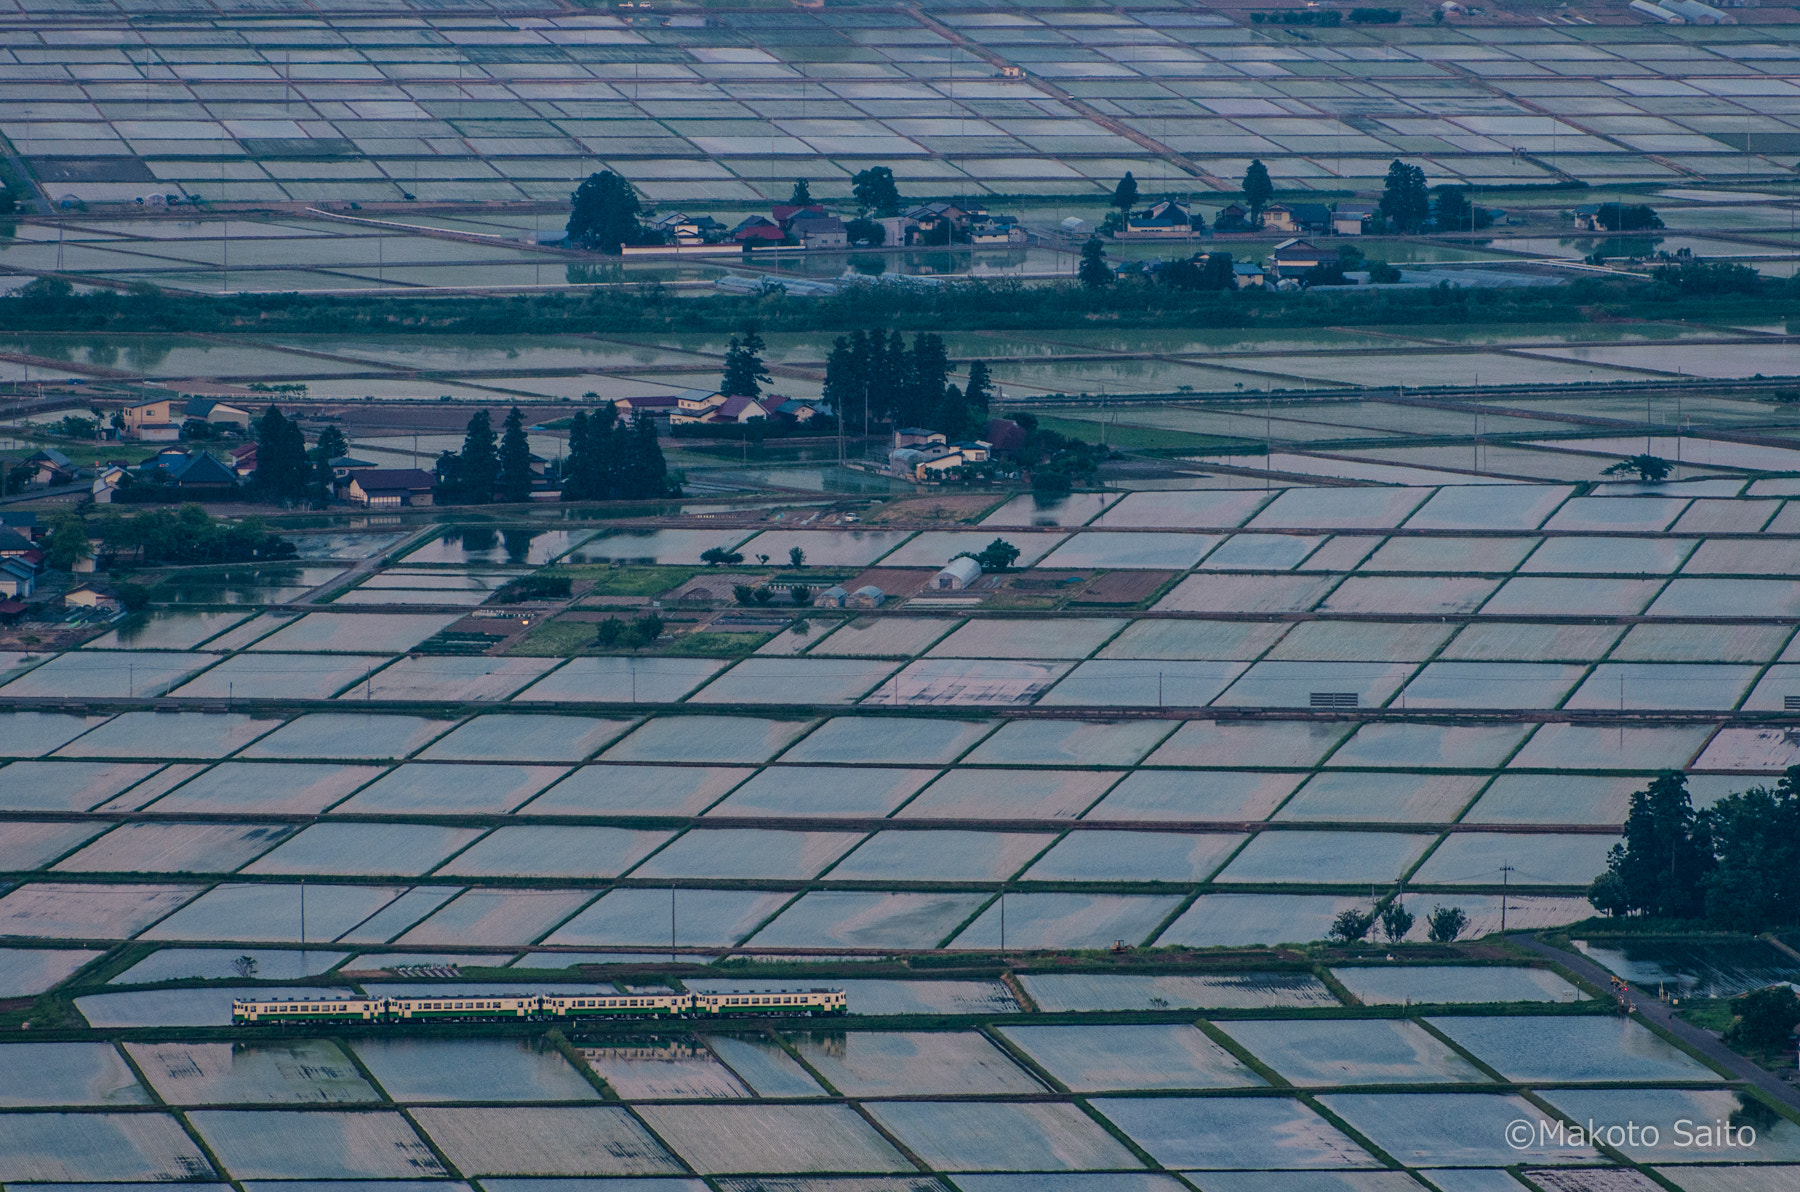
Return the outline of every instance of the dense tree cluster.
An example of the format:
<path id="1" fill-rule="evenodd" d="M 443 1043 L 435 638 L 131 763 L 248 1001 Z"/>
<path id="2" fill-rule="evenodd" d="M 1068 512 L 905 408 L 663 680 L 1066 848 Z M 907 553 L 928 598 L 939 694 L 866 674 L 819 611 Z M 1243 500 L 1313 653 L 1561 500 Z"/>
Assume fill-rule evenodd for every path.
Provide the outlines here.
<path id="1" fill-rule="evenodd" d="M 622 648 L 636 650 L 655 643 L 662 633 L 665 626 L 664 619 L 654 613 L 634 618 L 629 624 L 616 617 L 609 617 L 597 625 L 595 644 L 604 649 Z"/>
<path id="2" fill-rule="evenodd" d="M 852 193 L 856 203 L 863 213 L 869 213 L 879 218 L 898 215 L 905 201 L 899 193 L 892 170 L 888 167 L 869 167 L 855 174 L 852 179 Z"/>
<path id="3" fill-rule="evenodd" d="M 1655 211 L 1647 205 L 1623 204 L 1616 202 L 1599 203 L 1594 219 L 1595 226 L 1609 232 L 1626 232 L 1662 229 L 1665 225 Z"/>
<path id="4" fill-rule="evenodd" d="M 1176 290 L 1191 292 L 1200 291 L 1219 291 L 1231 289 L 1235 287 L 1234 261 L 1230 253 L 1214 251 L 1206 253 L 1198 262 L 1191 259 L 1174 261 L 1158 273 L 1158 279 L 1165 285 Z"/>
<path id="5" fill-rule="evenodd" d="M 496 591 L 490 599 L 495 604 L 519 603 L 531 601 L 567 599 L 571 595 L 573 584 L 572 577 L 549 575 L 539 572 L 510 580 Z"/>
<path id="6" fill-rule="evenodd" d="M 165 509 L 149 510 L 128 516 L 110 512 L 99 520 L 97 531 L 106 555 L 128 554 L 145 563 L 201 564 L 290 559 L 296 556 L 296 544 L 268 532 L 261 518 L 249 517 L 233 522 L 212 517 L 199 505 L 187 504 L 174 511 Z"/>
<path id="7" fill-rule="evenodd" d="M 93 553 L 85 519 L 73 510 L 65 509 L 54 514 L 45 543 L 45 561 L 50 567 L 65 571 L 72 570 L 79 561 L 92 557 Z"/>
<path id="8" fill-rule="evenodd" d="M 1667 478 L 1672 470 L 1672 464 L 1666 459 L 1647 453 L 1641 453 L 1626 458 L 1603 469 L 1601 474 L 1609 476 L 1632 476 L 1649 483 L 1659 483 Z"/>
<path id="9" fill-rule="evenodd" d="M 1014 452 L 1030 472 L 1033 492 L 1049 495 L 1070 492 L 1076 483 L 1092 483 L 1099 465 L 1108 457 L 1108 449 L 1103 445 L 1091 444 L 1040 426 L 1037 416 L 1024 412 L 1010 415 L 1025 433 L 1024 441 Z"/>
<path id="10" fill-rule="evenodd" d="M 1651 271 L 1651 277 L 1659 286 L 1682 296 L 1750 295 L 1762 292 L 1770 288 L 1755 269 L 1739 263 L 1724 261 L 1692 261 L 1678 264 L 1658 266 Z M 1800 296 L 1800 275 L 1788 282 L 1788 288 Z"/>
<path id="11" fill-rule="evenodd" d="M 823 397 L 851 426 L 860 418 L 865 434 L 872 421 L 891 421 L 898 426 L 919 426 L 943 432 L 951 441 L 979 437 L 985 430 L 992 385 L 984 361 L 971 364 L 966 391 L 949 382 L 951 368 L 942 337 L 925 332 L 915 336 L 910 350 L 899 332 L 860 331 L 836 339 L 827 360 Z"/>
<path id="12" fill-rule="evenodd" d="M 979 552 L 961 552 L 953 558 L 967 557 L 975 560 L 985 573 L 1002 572 L 1010 569 L 1020 556 L 1021 552 L 1019 548 L 1003 539 L 997 537 Z"/>
<path id="13" fill-rule="evenodd" d="M 1251 13 L 1252 22 L 1258 24 L 1264 23 L 1288 25 L 1298 25 L 1334 28 L 1341 24 L 1343 15 L 1341 11 L 1305 8 L 1279 10 L 1268 12 L 1256 11 Z"/>
<path id="14" fill-rule="evenodd" d="M 1611 851 L 1607 870 L 1594 880 L 1588 900 L 1605 914 L 1703 920 L 1723 929 L 1757 932 L 1800 924 L 1800 766 L 1790 768 L 1775 789 L 1756 788 L 1728 797 L 1699 812 L 1693 808 L 1683 773 L 1667 771 L 1633 796 L 1622 842 Z"/>
<path id="15" fill-rule="evenodd" d="M 1800 1021 L 1800 999 L 1788 985 L 1778 985 L 1745 993 L 1734 1000 L 1734 1020 L 1724 1033 L 1724 1041 L 1730 1046 L 1739 1050 L 1769 1052 L 1784 1049 Z"/>
<path id="16" fill-rule="evenodd" d="M 563 465 L 563 501 L 641 499 L 680 495 L 679 481 L 669 474 L 657 437 L 655 422 L 643 413 L 628 421 L 620 418 L 613 403 L 607 401 L 590 412 L 579 411 L 571 421 L 567 457 Z"/>
<path id="17" fill-rule="evenodd" d="M 298 423 L 284 416 L 271 404 L 254 425 L 257 448 L 257 463 L 250 486 L 263 499 L 273 501 L 303 500 L 307 495 L 312 481 L 312 463 L 308 458 L 304 435 Z"/>
<path id="18" fill-rule="evenodd" d="M 1468 200 L 1466 188 L 1444 184 L 1431 189 L 1431 203 L 1434 222 L 1438 231 L 1474 231 L 1489 228 L 1493 220 L 1488 210 L 1471 204 Z"/>
<path id="19" fill-rule="evenodd" d="M 642 206 L 635 190 L 627 180 L 610 169 L 589 175 L 572 194 L 570 215 L 566 228 L 567 237 L 573 243 L 605 253 L 619 253 L 622 245 L 658 242 L 660 236 L 641 225 Z"/>
<path id="20" fill-rule="evenodd" d="M 349 442 L 338 426 L 327 424 L 320 433 L 308 456 L 311 462 L 311 479 L 309 491 L 315 503 L 324 503 L 332 495 L 334 480 L 333 461 L 346 456 L 349 450 Z"/>
<path id="21" fill-rule="evenodd" d="M 733 335 L 728 346 L 721 375 L 720 392 L 726 396 L 761 397 L 763 384 L 771 380 L 762 356 L 766 344 L 753 326 L 746 330 L 741 337 Z"/>

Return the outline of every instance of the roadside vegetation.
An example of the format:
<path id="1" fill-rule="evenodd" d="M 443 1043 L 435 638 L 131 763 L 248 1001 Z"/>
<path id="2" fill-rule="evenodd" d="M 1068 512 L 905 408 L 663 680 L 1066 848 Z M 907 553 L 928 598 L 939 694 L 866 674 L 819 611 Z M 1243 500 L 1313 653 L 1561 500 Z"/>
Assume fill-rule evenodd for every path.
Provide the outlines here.
<path id="1" fill-rule="evenodd" d="M 651 285 L 548 294 L 426 297 L 282 294 L 173 294 L 147 287 L 78 293 L 59 279 L 41 279 L 0 300 L 0 326 L 15 332 L 225 332 L 253 330 L 262 335 L 307 334 L 507 335 L 670 331 L 734 333 L 753 321 L 763 333 L 887 327 L 908 331 L 1081 327 L 1103 320 L 1109 327 L 1179 327 L 1282 328 L 1392 324 L 1579 324 L 1635 317 L 1705 321 L 1744 317 L 1770 318 L 1800 307 L 1800 279 L 1774 280 L 1728 262 L 1690 262 L 1656 267 L 1650 280 L 1587 276 L 1558 286 L 1469 289 L 1445 285 L 1418 290 L 1321 287 L 1296 293 L 1182 290 L 1132 277 L 1092 290 L 1072 282 L 1030 286 L 1011 280 L 964 280 L 928 287 L 854 286 L 817 298 L 723 294 L 676 298 Z"/>

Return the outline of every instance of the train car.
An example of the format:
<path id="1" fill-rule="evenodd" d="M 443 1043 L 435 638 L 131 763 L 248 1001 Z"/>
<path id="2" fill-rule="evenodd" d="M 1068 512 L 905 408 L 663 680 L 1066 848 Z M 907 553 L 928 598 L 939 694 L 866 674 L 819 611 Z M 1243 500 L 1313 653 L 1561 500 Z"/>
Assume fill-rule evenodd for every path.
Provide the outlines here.
<path id="1" fill-rule="evenodd" d="M 492 1021 L 532 1019 L 540 1016 L 544 999 L 535 995 L 472 996 L 465 994 L 440 997 L 385 998 L 385 1011 L 380 1018 L 384 1021 Z"/>
<path id="2" fill-rule="evenodd" d="M 729 990 L 710 993 L 551 995 L 447 995 L 440 997 L 301 999 L 233 999 L 232 1023 L 388 1023 L 436 1021 L 481 1022 L 536 1020 L 658 1019 L 704 1017 L 791 1016 L 843 1015 L 848 1011 L 845 991 L 826 989 L 761 991 Z"/>
<path id="3" fill-rule="evenodd" d="M 841 1015 L 847 1013 L 847 997 L 843 990 L 822 989 L 757 991 L 726 991 L 693 994 L 693 1013 L 704 1017 L 770 1015 L 787 1016 Z"/>
<path id="4" fill-rule="evenodd" d="M 541 999 L 546 1017 L 575 1019 L 590 1018 L 663 1018 L 685 1016 L 692 1009 L 692 994 L 670 992 L 666 994 L 589 995 L 585 996 L 568 995 L 546 996 Z"/>
<path id="5" fill-rule="evenodd" d="M 234 1024 L 262 1022 L 367 1022 L 382 1019 L 383 1000 L 354 997 L 333 999 L 233 999 L 232 1020 Z"/>

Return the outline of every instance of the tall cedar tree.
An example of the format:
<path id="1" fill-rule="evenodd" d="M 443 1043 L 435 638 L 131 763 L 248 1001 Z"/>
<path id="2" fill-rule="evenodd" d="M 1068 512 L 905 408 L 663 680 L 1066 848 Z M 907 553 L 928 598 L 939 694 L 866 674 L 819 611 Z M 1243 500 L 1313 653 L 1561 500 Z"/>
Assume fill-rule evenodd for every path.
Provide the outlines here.
<path id="1" fill-rule="evenodd" d="M 871 333 L 872 368 L 868 383 L 869 398 L 872 414 L 879 418 L 892 418 L 900 408 L 906 383 L 908 368 L 906 348 L 901 334 L 897 330 L 891 332 L 884 341 L 879 332 Z"/>
<path id="2" fill-rule="evenodd" d="M 619 435 L 617 412 L 612 402 L 597 406 L 591 417 L 586 411 L 578 411 L 571 421 L 569 451 L 563 470 L 564 480 L 562 499 L 566 501 L 607 499 L 614 487 L 619 452 L 617 440 Z"/>
<path id="3" fill-rule="evenodd" d="M 978 359 L 970 363 L 964 395 L 971 410 L 977 413 L 983 424 L 984 434 L 993 392 L 990 370 L 984 361 Z"/>
<path id="4" fill-rule="evenodd" d="M 311 496 L 317 502 L 325 502 L 331 495 L 334 478 L 332 461 L 348 454 L 349 444 L 343 433 L 337 426 L 328 424 L 321 432 L 310 454 L 312 462 Z"/>
<path id="5" fill-rule="evenodd" d="M 861 397 L 856 370 L 856 359 L 847 337 L 839 336 L 834 341 L 827 360 L 821 395 L 822 401 L 830 406 L 841 428 L 848 425 L 846 420 Z"/>
<path id="6" fill-rule="evenodd" d="M 660 448 L 654 419 L 646 413 L 641 412 L 633 418 L 630 428 L 628 452 L 620 497 L 626 499 L 658 497 L 669 494 L 670 488 L 666 465 Z"/>
<path id="7" fill-rule="evenodd" d="M 591 498 L 591 493 L 582 491 L 583 477 L 589 452 L 589 419 L 586 410 L 579 410 L 571 417 L 567 445 L 567 453 L 559 463 L 558 477 L 561 483 L 560 499 L 565 502 Z"/>
<path id="8" fill-rule="evenodd" d="M 1078 278 L 1082 285 L 1089 289 L 1100 289 L 1112 285 L 1115 279 L 1112 269 L 1106 264 L 1104 247 L 1098 237 L 1091 237 L 1082 250 L 1078 271 Z"/>
<path id="9" fill-rule="evenodd" d="M 308 459 L 303 434 L 298 424 L 284 417 L 272 404 L 257 422 L 258 462 L 253 477 L 253 486 L 264 499 L 278 501 L 304 499 L 311 477 L 311 463 Z"/>
<path id="10" fill-rule="evenodd" d="M 1116 187 L 1109 204 L 1122 212 L 1129 213 L 1130 209 L 1138 203 L 1139 193 L 1138 183 L 1131 172 L 1127 171 Z"/>
<path id="11" fill-rule="evenodd" d="M 902 406 L 896 415 L 898 422 L 909 425 L 928 424 L 934 429 L 951 430 L 944 423 L 944 398 L 949 369 L 947 353 L 941 337 L 928 333 L 917 333 L 905 369 L 905 385 L 902 396 Z"/>
<path id="12" fill-rule="evenodd" d="M 571 212 L 566 228 L 568 239 L 591 249 L 614 254 L 619 253 L 622 244 L 638 244 L 644 233 L 638 221 L 643 208 L 630 182 L 610 169 L 589 175 L 571 195 Z"/>
<path id="13" fill-rule="evenodd" d="M 467 425 L 463 447 L 460 454 L 459 483 L 459 495 L 462 503 L 483 504 L 492 502 L 499 471 L 499 465 L 494 434 L 489 413 L 484 409 L 476 412 Z"/>
<path id="14" fill-rule="evenodd" d="M 501 501 L 511 503 L 528 501 L 532 482 L 531 454 L 520 408 L 514 405 L 506 418 L 499 450 L 497 482 Z"/>
<path id="15" fill-rule="evenodd" d="M 1250 210 L 1253 224 L 1260 226 L 1261 214 L 1273 197 L 1274 189 L 1267 168 L 1260 160 L 1256 159 L 1251 162 L 1245 173 L 1243 181 L 1243 192 L 1246 203 Z"/>
<path id="16" fill-rule="evenodd" d="M 795 180 L 788 202 L 790 206 L 810 206 L 814 201 L 811 195 L 808 181 L 804 178 Z"/>
<path id="17" fill-rule="evenodd" d="M 852 400 L 859 402 L 863 434 L 867 438 L 872 412 L 872 397 L 870 386 L 874 372 L 876 355 L 879 351 L 879 333 L 872 333 L 858 328 L 850 336 L 851 372 L 853 388 Z"/>
<path id="18" fill-rule="evenodd" d="M 1424 173 L 1421 167 L 1407 165 L 1396 158 L 1390 165 L 1385 178 L 1381 210 L 1400 232 L 1413 232 L 1420 226 L 1430 213 L 1430 201 Z"/>
<path id="19" fill-rule="evenodd" d="M 1633 794 L 1621 844 L 1614 846 L 1609 855 L 1609 872 L 1622 887 L 1625 909 L 1659 918 L 1695 918 L 1704 910 L 1702 885 L 1713 865 L 1713 853 L 1707 821 L 1694 813 L 1683 773 L 1671 771 L 1657 776 L 1646 789 Z"/>

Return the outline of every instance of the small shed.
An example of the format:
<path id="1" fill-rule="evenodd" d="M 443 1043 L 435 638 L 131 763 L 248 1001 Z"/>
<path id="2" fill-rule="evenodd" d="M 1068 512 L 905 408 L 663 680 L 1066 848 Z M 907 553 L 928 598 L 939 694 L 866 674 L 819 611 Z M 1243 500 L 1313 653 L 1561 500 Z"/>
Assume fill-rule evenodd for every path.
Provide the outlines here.
<path id="1" fill-rule="evenodd" d="M 869 609 L 881 607 L 885 600 L 885 594 L 878 586 L 866 585 L 850 593 L 844 602 L 844 607 Z"/>
<path id="2" fill-rule="evenodd" d="M 934 576 L 931 586 L 937 590 L 962 590 L 973 584 L 982 574 L 981 566 L 974 558 L 963 556 L 952 560 Z"/>
<path id="3" fill-rule="evenodd" d="M 35 588 L 36 578 L 36 569 L 19 558 L 10 558 L 0 559 L 0 597 L 20 598 L 32 595 Z"/>
<path id="4" fill-rule="evenodd" d="M 817 604 L 823 607 L 841 608 L 846 606 L 850 593 L 840 585 L 834 585 L 818 595 Z"/>
<path id="5" fill-rule="evenodd" d="M 63 596 L 65 607 L 76 607 L 97 608 L 117 603 L 113 598 L 91 587 L 81 585 L 70 589 Z"/>

